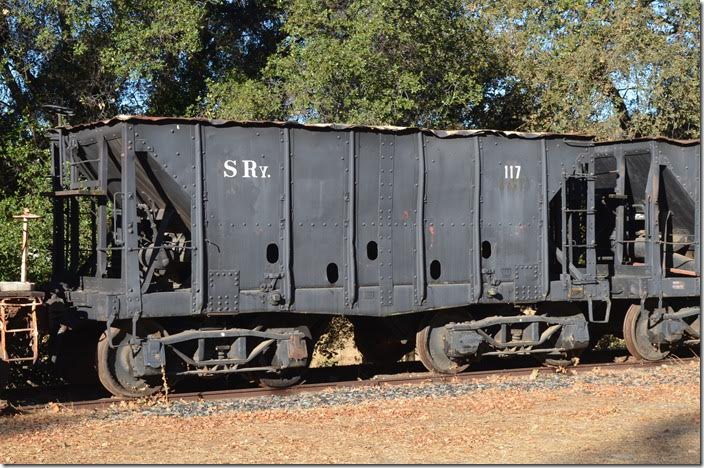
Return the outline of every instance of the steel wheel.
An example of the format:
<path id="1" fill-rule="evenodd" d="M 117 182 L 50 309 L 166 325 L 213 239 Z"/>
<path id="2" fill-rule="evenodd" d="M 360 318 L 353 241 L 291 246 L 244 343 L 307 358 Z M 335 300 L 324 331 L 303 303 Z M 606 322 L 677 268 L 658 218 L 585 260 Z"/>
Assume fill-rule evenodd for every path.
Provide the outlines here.
<path id="1" fill-rule="evenodd" d="M 571 365 L 576 362 L 574 358 L 578 358 L 584 350 L 580 350 L 576 351 L 572 350 L 570 352 L 564 353 L 560 356 L 542 356 L 538 355 L 536 358 L 541 364 L 547 367 L 567 367 Z"/>
<path id="2" fill-rule="evenodd" d="M 627 348 L 631 355 L 638 359 L 652 361 L 660 360 L 668 356 L 670 352 L 669 350 L 662 351 L 659 346 L 651 342 L 648 333 L 650 313 L 646 310 L 642 310 L 640 305 L 635 304 L 630 306 L 626 314 L 623 325 L 623 333 Z"/>
<path id="3" fill-rule="evenodd" d="M 259 384 L 262 386 L 277 389 L 282 389 L 291 387 L 302 383 L 308 367 L 303 367 L 305 368 L 283 370 L 278 373 L 267 373 L 263 376 L 259 378 Z"/>
<path id="4" fill-rule="evenodd" d="M 294 327 L 305 335 L 305 340 L 308 356 L 305 366 L 286 369 L 276 372 L 267 372 L 256 375 L 261 386 L 279 389 L 288 388 L 299 384 L 303 382 L 311 360 L 314 344 L 309 327 L 305 326 Z M 261 355 L 259 361 L 261 365 L 268 365 L 275 361 L 275 346 L 272 346 L 269 350 Z"/>
<path id="5" fill-rule="evenodd" d="M 133 366 L 133 350 L 129 343 L 132 337 L 131 332 L 123 328 L 112 327 L 110 331 L 115 348 L 110 348 L 106 332 L 101 335 L 97 348 L 97 371 L 100 382 L 109 392 L 116 396 L 134 398 L 152 395 L 162 390 L 163 384 L 162 376 L 134 377 L 132 372 Z M 162 336 L 164 332 L 158 325 L 150 321 L 142 321 L 138 327 L 138 333 L 142 336 Z"/>
<path id="6" fill-rule="evenodd" d="M 541 365 L 548 367 L 567 367 L 571 365 L 575 362 L 575 358 L 579 358 L 584 351 L 592 348 L 594 338 L 590 330 L 590 345 L 585 349 L 570 350 L 562 353 L 554 354 L 531 354 Z M 538 313 L 550 316 L 561 316 L 576 315 L 582 312 L 580 307 L 573 303 L 559 303 L 549 302 L 538 306 Z"/>
<path id="7" fill-rule="evenodd" d="M 437 312 L 432 315 L 423 328 L 418 331 L 416 337 L 416 350 L 422 363 L 429 371 L 444 374 L 456 374 L 465 370 L 469 367 L 469 363 L 461 364 L 448 357 L 445 351 L 445 345 L 447 333 L 445 327 L 447 324 L 467 321 L 472 319 L 469 315 L 456 312 Z"/>

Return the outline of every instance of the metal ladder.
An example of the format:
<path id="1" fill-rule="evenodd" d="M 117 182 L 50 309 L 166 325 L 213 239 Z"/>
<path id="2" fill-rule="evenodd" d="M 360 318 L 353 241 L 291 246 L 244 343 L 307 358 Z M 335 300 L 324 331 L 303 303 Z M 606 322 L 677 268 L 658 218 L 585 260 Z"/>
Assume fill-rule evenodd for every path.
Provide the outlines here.
<path id="1" fill-rule="evenodd" d="M 99 146 L 98 156 L 92 159 L 82 156 L 78 151 L 78 144 L 74 141 L 70 141 L 67 146 L 64 141 L 59 140 L 59 173 L 58 182 L 60 187 L 54 187 L 54 196 L 104 196 L 107 185 L 107 175 L 108 153 L 107 143 L 103 137 L 96 142 Z"/>
<path id="2" fill-rule="evenodd" d="M 591 156 L 587 163 L 582 165 L 581 171 L 570 174 L 563 171 L 561 183 L 562 209 L 562 276 L 563 284 L 570 295 L 573 286 L 582 286 L 587 300 L 589 321 L 595 323 L 608 323 L 610 316 L 611 304 L 610 293 L 603 291 L 603 285 L 597 276 L 595 187 L 596 189 L 595 157 Z M 569 205 L 578 197 L 570 196 L 570 182 L 573 180 L 581 181 L 586 191 L 586 200 L 585 207 L 573 207 Z M 574 237 L 572 217 L 576 214 L 584 214 L 585 220 L 585 244 L 578 244 Z M 584 248 L 586 255 L 586 268 L 582 270 L 574 264 L 574 248 Z M 603 319 L 599 320 L 595 319 L 593 301 L 605 302 L 606 307 Z"/>
<path id="3" fill-rule="evenodd" d="M 41 300 L 37 298 L 5 298 L 0 301 L 0 360 L 7 362 L 23 362 L 27 361 L 36 362 L 39 354 L 39 335 L 37 317 L 37 307 L 41 304 Z M 10 355 L 9 344 L 12 339 L 19 339 L 23 333 L 30 342 L 31 355 Z M 11 309 L 18 309 L 13 316 L 26 315 L 28 327 L 22 328 L 9 328 Z M 28 312 L 25 308 L 29 308 Z"/>
<path id="4" fill-rule="evenodd" d="M 595 217 L 596 213 L 595 200 L 595 187 L 594 160 L 592 156 L 587 165 L 587 172 L 578 172 L 570 174 L 563 171 L 561 183 L 562 207 L 562 234 L 561 245 L 563 258 L 562 265 L 562 278 L 565 286 L 592 284 L 598 283 L 596 267 L 596 242 Z M 569 204 L 577 198 L 570 195 L 570 184 L 571 180 L 586 181 L 586 207 L 573 207 Z M 585 244 L 578 244 L 573 233 L 573 218 L 575 214 L 584 214 L 586 223 Z M 586 268 L 583 273 L 574 263 L 574 248 L 584 248 L 586 253 Z"/>

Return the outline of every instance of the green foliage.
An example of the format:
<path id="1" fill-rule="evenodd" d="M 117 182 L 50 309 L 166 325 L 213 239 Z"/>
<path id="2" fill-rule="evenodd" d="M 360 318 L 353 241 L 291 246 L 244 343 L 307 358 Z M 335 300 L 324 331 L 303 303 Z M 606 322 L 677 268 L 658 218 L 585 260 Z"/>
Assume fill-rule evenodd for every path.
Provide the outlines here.
<path id="1" fill-rule="evenodd" d="M 607 334 L 600 337 L 598 341 L 594 346 L 593 349 L 597 351 L 627 351 L 627 350 L 624 338 L 619 338 L 611 334 Z"/>
<path id="2" fill-rule="evenodd" d="M 313 363 L 314 367 L 327 367 L 336 365 L 341 353 L 352 344 L 351 340 L 353 335 L 353 325 L 347 317 L 341 316 L 333 316 L 328 326 L 316 343 L 313 355 Z"/>
<path id="3" fill-rule="evenodd" d="M 119 113 L 142 112 L 180 114 L 197 102 L 198 96 L 205 95 L 207 79 L 220 79 L 239 69 L 246 77 L 254 77 L 278 42 L 280 21 L 277 16 L 278 8 L 273 0 L 247 1 L 205 0 L 199 1 L 181 0 L 2 0 L 0 11 L 0 106 L 0 119 L 11 125 L 18 125 L 22 118 L 32 131 L 36 142 L 45 144 L 39 131 L 41 124 L 55 119 L 41 108 L 42 104 L 60 104 L 76 110 L 74 121 L 90 121 Z"/>
<path id="4" fill-rule="evenodd" d="M 116 75 L 136 80 L 147 78 L 169 66 L 170 56 L 182 54 L 187 58 L 197 50 L 199 43 L 199 27 L 205 10 L 198 3 L 187 0 L 174 0 L 166 2 L 159 0 L 113 0 L 110 42 L 100 50 L 100 60 L 106 68 Z"/>
<path id="5" fill-rule="evenodd" d="M 409 124 L 458 127 L 471 117 L 471 110 L 482 98 L 482 73 L 486 67 L 488 54 L 478 45 L 487 40 L 478 21 L 461 1 L 438 2 L 422 0 L 358 0 L 345 2 L 324 0 L 296 0 L 286 3 L 287 19 L 283 27 L 286 37 L 263 71 L 263 82 L 270 90 L 270 105 L 265 107 L 264 116 L 280 114 L 308 121 L 336 121 L 373 124 Z M 265 93 L 261 87 L 238 83 L 237 105 L 231 106 L 218 87 L 207 97 L 212 112 L 222 117 L 239 118 L 248 107 L 244 101 L 259 102 Z M 277 111 L 271 107 L 275 104 L 281 107 Z"/>
<path id="6" fill-rule="evenodd" d="M 259 76 L 232 74 L 211 81 L 199 111 L 209 117 L 238 118 L 288 118 L 297 120 L 446 127 L 488 127 L 514 130 L 576 132 L 588 133 L 604 139 L 656 135 L 690 139 L 698 136 L 698 3 L 693 0 L 666 2 L 633 0 L 593 1 L 502 0 L 497 2 L 451 1 L 293 0 L 280 3 L 286 17 L 282 27 L 284 37 Z"/>
<path id="7" fill-rule="evenodd" d="M 698 3 L 694 0 L 653 1 L 635 0 L 500 0 L 492 3 L 473 0 L 135 0 L 0 0 L 0 230 L 0 277 L 11 278 L 17 276 L 19 225 L 8 218 L 26 206 L 46 217 L 32 226 L 32 238 L 39 257 L 32 262 L 32 275 L 41 280 L 48 274 L 49 202 L 39 194 L 48 188 L 48 158 L 44 131 L 56 118 L 41 108 L 45 104 L 61 104 L 75 109 L 74 124 L 129 112 L 169 115 L 202 115 L 212 118 L 297 120 L 460 128 L 464 127 L 592 133 L 602 139 L 654 135 L 691 139 L 698 136 Z"/>
<path id="8" fill-rule="evenodd" d="M 43 135 L 48 126 L 56 122 L 55 116 L 41 108 L 45 104 L 58 104 L 74 109 L 73 123 L 102 119 L 118 113 L 139 112 L 181 114 L 198 103 L 207 83 L 215 83 L 238 68 L 245 79 L 255 76 L 279 40 L 278 5 L 272 0 L 248 1 L 203 0 L 194 2 L 189 0 L 0 0 L 0 173 L 3 187 L 0 192 L 0 279 L 15 278 L 19 275 L 19 225 L 9 217 L 26 206 L 45 217 L 32 225 L 32 245 L 36 252 L 30 272 L 33 280 L 46 280 L 49 272 L 50 218 L 49 199 L 39 194 L 49 190 L 48 142 Z"/>
<path id="9" fill-rule="evenodd" d="M 6 136 L 0 143 L 0 175 L 2 182 L 0 189 L 0 270 L 0 281 L 20 281 L 21 221 L 12 218 L 13 215 L 21 214 L 24 208 L 29 208 L 32 213 L 42 216 L 39 220 L 30 221 L 29 228 L 30 243 L 28 276 L 30 281 L 41 282 L 48 280 L 51 271 L 50 254 L 51 230 L 51 205 L 48 197 L 42 194 L 50 189 L 48 175 L 50 167 L 48 153 L 44 150 L 38 150 L 32 142 L 22 135 L 17 133 Z"/>
<path id="10" fill-rule="evenodd" d="M 698 19 L 699 3 L 692 0 L 661 2 L 634 0 L 615 0 L 604 2 L 590 0 L 564 1 L 515 0 L 495 2 L 484 12 L 495 25 L 495 34 L 514 84 L 510 92 L 522 95 L 525 112 L 520 130 L 579 131 L 606 139 L 625 138 L 650 135 L 661 135 L 677 138 L 696 138 L 699 132 L 697 113 L 699 107 L 698 76 Z"/>
<path id="11" fill-rule="evenodd" d="M 220 81 L 209 81 L 208 86 L 208 95 L 200 104 L 200 108 L 191 110 L 191 113 L 201 112 L 205 116 L 209 118 L 233 118 L 241 120 L 272 120 L 283 119 L 281 97 L 275 88 L 267 86 L 259 80 L 244 78 L 240 75 L 234 75 Z"/>
<path id="12" fill-rule="evenodd" d="M 242 118 L 263 113 L 257 109 L 262 106 L 269 108 L 269 101 L 262 101 L 257 91 L 264 87 L 259 81 L 262 67 L 282 39 L 281 27 L 282 15 L 276 0 L 209 0 L 202 2 L 202 12 L 198 26 L 198 47 L 184 59 L 185 54 L 180 54 L 152 78 L 149 96 L 149 110 L 153 113 L 165 115 L 191 115 L 212 113 L 211 109 L 221 104 L 228 108 L 244 106 Z M 247 84 L 242 94 L 252 98 L 240 100 L 240 106 L 235 105 L 241 93 L 235 86 L 241 84 Z M 213 102 L 209 95 L 219 97 L 230 90 L 235 93 L 225 97 L 222 101 Z"/>

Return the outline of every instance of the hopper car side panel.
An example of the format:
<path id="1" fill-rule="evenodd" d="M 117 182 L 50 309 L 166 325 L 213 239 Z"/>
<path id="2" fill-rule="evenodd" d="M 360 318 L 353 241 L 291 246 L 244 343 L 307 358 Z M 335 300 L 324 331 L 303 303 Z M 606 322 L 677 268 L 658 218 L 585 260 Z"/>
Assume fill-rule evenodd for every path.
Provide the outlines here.
<path id="1" fill-rule="evenodd" d="M 381 316 L 476 303 L 532 303 L 549 300 L 621 297 L 638 299 L 643 295 L 693 295 L 697 278 L 667 279 L 659 275 L 653 243 L 646 242 L 644 261 L 624 263 L 624 253 L 636 235 L 624 224 L 625 208 L 617 206 L 614 221 L 588 214 L 581 218 L 586 237 L 571 259 L 572 270 L 562 267 L 554 252 L 562 249 L 560 195 L 566 183 L 574 193 L 592 191 L 589 210 L 599 210 L 597 197 L 629 191 L 630 202 L 650 211 L 655 189 L 664 187 L 658 196 L 672 208 L 668 221 L 641 212 L 653 220 L 652 232 L 662 223 L 673 223 L 674 234 L 695 237 L 696 147 L 649 141 L 595 146 L 588 141 L 561 137 L 521 138 L 488 134 L 447 138 L 427 133 L 342 130 L 278 126 L 219 126 L 188 123 L 120 123 L 62 134 L 55 145 L 57 202 L 57 277 L 69 274 L 80 287 L 71 292 L 94 318 L 132 317 L 137 309 L 145 315 L 227 314 L 270 311 Z M 150 215 L 154 240 L 163 218 L 186 239 L 179 282 L 155 283 L 149 258 L 137 260 L 150 246 L 140 242 L 140 221 Z M 79 266 L 75 227 L 78 215 L 72 195 L 88 188 L 98 193 L 98 236 L 93 267 Z M 606 266 L 605 249 L 616 261 L 613 267 Z M 116 227 L 108 246 L 106 226 Z M 112 269 L 108 272 L 106 251 L 111 251 Z M 584 242 L 599 243 L 601 251 L 587 247 Z M 587 281 L 573 281 L 580 271 Z M 576 232 L 568 242 L 577 245 Z M 105 211 L 112 204 L 111 218 Z"/>

